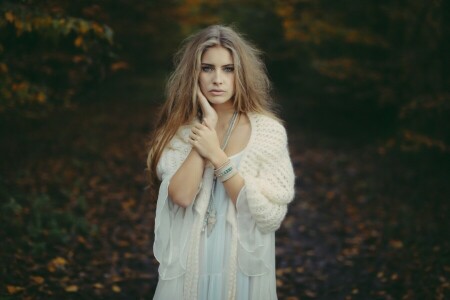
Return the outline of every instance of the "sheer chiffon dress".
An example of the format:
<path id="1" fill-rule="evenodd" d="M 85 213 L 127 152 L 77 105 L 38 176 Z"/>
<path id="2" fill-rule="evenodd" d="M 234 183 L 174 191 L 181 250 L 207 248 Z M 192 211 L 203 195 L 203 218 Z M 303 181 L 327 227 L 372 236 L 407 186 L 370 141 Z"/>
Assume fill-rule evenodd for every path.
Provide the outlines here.
<path id="1" fill-rule="evenodd" d="M 198 300 L 228 300 L 229 283 L 230 249 L 232 234 L 232 223 L 236 224 L 237 228 L 238 249 L 237 253 L 236 283 L 235 300 L 272 300 L 277 299 L 276 295 L 274 233 L 262 234 L 258 230 L 249 210 L 245 194 L 245 185 L 240 192 L 235 206 L 228 196 L 222 183 L 217 180 L 213 199 L 216 210 L 216 224 L 209 237 L 206 230 L 201 233 L 199 259 Z M 184 275 L 176 276 L 161 276 L 161 272 L 154 299 L 184 299 L 183 292 Z M 172 226 L 177 219 L 173 211 L 181 209 L 173 204 L 166 193 L 160 193 L 158 204 L 162 201 L 168 201 L 167 209 L 157 212 L 157 218 L 170 218 Z M 170 238 L 180 239 L 178 245 L 180 255 L 184 253 L 182 249 L 187 241 L 183 240 L 183 232 L 163 232 L 160 224 L 161 234 L 171 234 Z M 187 229 L 182 226 L 188 226 L 193 215 L 188 211 L 183 213 L 183 224 L 180 228 Z M 239 153 L 229 157 L 237 168 L 245 149 Z M 229 219 L 231 215 L 235 221 Z M 230 215 L 229 210 L 234 210 Z M 181 261 L 181 267 L 185 267 Z M 156 257 L 160 256 L 155 253 Z"/>

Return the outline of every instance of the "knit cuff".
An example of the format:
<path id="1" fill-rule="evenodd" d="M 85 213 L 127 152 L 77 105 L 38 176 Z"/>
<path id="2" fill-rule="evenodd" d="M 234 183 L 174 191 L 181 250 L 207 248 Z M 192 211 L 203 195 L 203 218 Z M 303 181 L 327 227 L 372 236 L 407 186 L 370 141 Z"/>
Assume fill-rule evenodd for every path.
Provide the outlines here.
<path id="1" fill-rule="evenodd" d="M 267 233 L 275 231 L 279 228 L 286 214 L 287 210 L 287 204 L 278 204 L 272 202 L 260 192 L 260 188 L 255 179 L 251 178 L 245 178 L 245 184 L 247 187 L 247 199 L 249 208 L 251 213 L 255 220 L 257 226 L 262 233 Z"/>

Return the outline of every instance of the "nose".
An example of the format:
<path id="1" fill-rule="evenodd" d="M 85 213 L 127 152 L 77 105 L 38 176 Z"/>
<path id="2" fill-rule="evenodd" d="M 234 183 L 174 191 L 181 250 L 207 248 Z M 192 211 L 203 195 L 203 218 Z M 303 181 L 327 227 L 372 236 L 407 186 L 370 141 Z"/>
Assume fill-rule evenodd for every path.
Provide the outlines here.
<path id="1" fill-rule="evenodd" d="M 217 70 L 214 74 L 213 83 L 216 84 L 222 84 L 223 82 L 223 75 L 222 75 L 220 70 Z"/>

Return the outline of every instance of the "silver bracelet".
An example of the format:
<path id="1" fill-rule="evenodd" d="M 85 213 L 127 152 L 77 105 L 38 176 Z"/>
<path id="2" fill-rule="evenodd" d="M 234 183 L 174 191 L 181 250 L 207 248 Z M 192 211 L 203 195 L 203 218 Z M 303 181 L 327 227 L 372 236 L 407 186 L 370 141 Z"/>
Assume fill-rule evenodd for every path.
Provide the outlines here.
<path id="1" fill-rule="evenodd" d="M 215 174 L 217 172 L 225 166 L 230 162 L 230 159 L 226 158 L 228 159 L 218 167 L 214 169 Z"/>

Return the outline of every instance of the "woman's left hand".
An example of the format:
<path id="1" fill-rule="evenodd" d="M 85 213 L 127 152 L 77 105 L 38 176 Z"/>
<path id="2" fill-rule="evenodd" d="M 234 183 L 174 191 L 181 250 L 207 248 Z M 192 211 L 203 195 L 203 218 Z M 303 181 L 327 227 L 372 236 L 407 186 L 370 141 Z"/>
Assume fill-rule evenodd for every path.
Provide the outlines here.
<path id="1" fill-rule="evenodd" d="M 214 128 L 209 124 L 208 120 L 203 124 L 197 123 L 193 125 L 192 130 L 189 136 L 189 141 L 202 157 L 206 158 L 214 164 L 214 158 L 219 158 L 222 151 L 220 145 L 217 134 Z"/>

